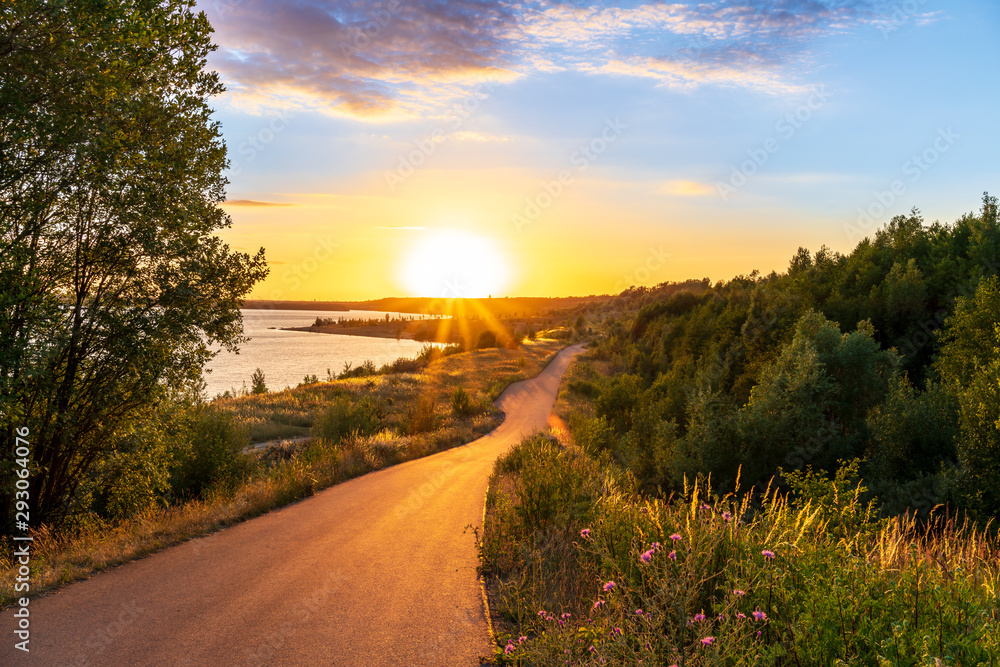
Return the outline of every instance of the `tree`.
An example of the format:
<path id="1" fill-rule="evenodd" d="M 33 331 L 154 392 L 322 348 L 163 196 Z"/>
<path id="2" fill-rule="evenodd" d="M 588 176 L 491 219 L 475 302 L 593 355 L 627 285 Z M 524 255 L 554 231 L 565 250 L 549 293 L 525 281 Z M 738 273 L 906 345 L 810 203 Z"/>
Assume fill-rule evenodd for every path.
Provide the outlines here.
<path id="1" fill-rule="evenodd" d="M 226 150 L 206 100 L 223 91 L 217 75 L 203 70 L 211 45 L 208 19 L 183 0 L 92 0 L 63 4 L 14 0 L 0 16 L 0 254 L 0 425 L 5 443 L 12 443 L 14 428 L 28 427 L 32 461 L 31 522 L 58 523 L 68 517 L 75 493 L 111 451 L 120 433 L 174 388 L 196 382 L 215 345 L 234 350 L 242 339 L 241 300 L 267 272 L 262 249 L 254 256 L 231 251 L 214 233 L 231 222 L 217 204 L 224 199 Z"/>
<path id="2" fill-rule="evenodd" d="M 251 394 L 264 394 L 268 392 L 265 376 L 262 370 L 258 366 L 255 370 L 251 377 Z"/>

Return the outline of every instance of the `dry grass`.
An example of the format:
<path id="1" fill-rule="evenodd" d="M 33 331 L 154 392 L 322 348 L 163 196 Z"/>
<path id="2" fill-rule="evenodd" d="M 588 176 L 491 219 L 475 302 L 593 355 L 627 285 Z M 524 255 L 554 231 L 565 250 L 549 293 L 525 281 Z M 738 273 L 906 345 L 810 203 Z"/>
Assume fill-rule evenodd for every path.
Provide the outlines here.
<path id="1" fill-rule="evenodd" d="M 57 536 L 43 526 L 33 532 L 31 597 L 59 586 L 270 511 L 352 477 L 472 441 L 496 427 L 503 418 L 494 408 L 474 417 L 460 418 L 450 413 L 450 396 L 459 385 L 480 399 L 492 400 L 498 386 L 537 375 L 565 343 L 539 339 L 516 349 L 492 349 L 459 354 L 435 360 L 421 372 L 345 379 L 261 395 L 219 399 L 214 405 L 232 413 L 250 432 L 255 442 L 296 435 L 308 435 L 318 412 L 337 396 L 372 397 L 390 407 L 380 431 L 367 438 L 352 437 L 336 445 L 316 439 L 299 446 L 275 445 L 250 454 L 256 462 L 249 477 L 230 494 L 210 494 L 208 498 L 165 508 L 152 508 L 118 527 L 95 522 L 68 535 Z M 424 433 L 406 434 L 406 414 L 421 396 L 434 396 L 437 429 Z M 8 606 L 14 598 L 15 565 L 9 547 L 0 557 L 0 606 Z"/>

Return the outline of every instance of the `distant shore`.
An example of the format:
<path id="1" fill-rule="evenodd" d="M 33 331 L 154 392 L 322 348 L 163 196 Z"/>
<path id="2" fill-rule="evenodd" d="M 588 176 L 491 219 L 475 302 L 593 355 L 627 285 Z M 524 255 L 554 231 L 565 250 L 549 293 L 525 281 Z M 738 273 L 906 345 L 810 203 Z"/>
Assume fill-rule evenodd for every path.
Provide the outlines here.
<path id="1" fill-rule="evenodd" d="M 404 340 L 415 340 L 414 335 L 410 332 L 400 329 L 397 323 L 385 324 L 387 325 L 369 326 L 360 326 L 350 327 L 338 325 L 295 327 L 285 327 L 280 330 L 314 333 L 371 337 Z"/>

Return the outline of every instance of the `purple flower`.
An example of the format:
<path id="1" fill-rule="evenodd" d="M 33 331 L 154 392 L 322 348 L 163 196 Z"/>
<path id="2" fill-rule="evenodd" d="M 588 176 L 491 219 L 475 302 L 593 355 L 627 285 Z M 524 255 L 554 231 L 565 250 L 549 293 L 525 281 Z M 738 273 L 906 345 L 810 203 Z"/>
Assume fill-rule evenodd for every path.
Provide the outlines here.
<path id="1" fill-rule="evenodd" d="M 621 628 L 616 626 L 610 631 L 610 635 L 613 636 L 619 636 L 623 635 L 623 632 Z"/>
<path id="2" fill-rule="evenodd" d="M 581 538 L 582 537 L 588 540 L 591 533 L 592 532 L 590 528 L 585 528 L 580 531 Z"/>
<path id="3" fill-rule="evenodd" d="M 677 533 L 674 533 L 670 535 L 670 539 L 675 540 L 673 541 L 678 541 L 682 539 L 681 535 Z"/>
<path id="4" fill-rule="evenodd" d="M 546 615 L 546 612 L 543 610 L 541 610 L 538 612 L 538 616 L 543 617 L 547 616 Z"/>
<path id="5" fill-rule="evenodd" d="M 713 644 L 715 640 L 715 637 L 711 636 L 707 636 L 701 639 L 701 643 L 705 646 L 709 646 Z"/>
<path id="6" fill-rule="evenodd" d="M 757 631 L 756 635 L 759 639 L 761 637 L 762 633 L 762 631 Z"/>
<path id="7" fill-rule="evenodd" d="M 508 643 L 504 650 L 504 654 L 507 655 L 511 654 L 515 649 L 515 647 L 509 640 Z"/>
<path id="8" fill-rule="evenodd" d="M 608 592 L 615 588 L 616 584 L 612 579 L 611 581 L 609 581 L 603 585 L 603 591 Z"/>
<path id="9" fill-rule="evenodd" d="M 703 613 L 697 613 L 693 618 L 693 620 L 697 622 L 700 621 L 704 621 L 706 617 Z"/>
<path id="10" fill-rule="evenodd" d="M 735 595 L 741 597 L 745 595 L 745 591 L 741 589 L 735 589 L 731 592 Z"/>
<path id="11" fill-rule="evenodd" d="M 525 636 L 520 636 L 518 640 L 518 644 L 522 644 L 529 639 Z"/>
<path id="12" fill-rule="evenodd" d="M 707 503 L 703 503 L 700 509 L 706 511 L 710 510 L 711 509 L 709 505 Z"/>
<path id="13" fill-rule="evenodd" d="M 656 551 L 654 550 L 659 550 L 661 546 L 659 542 L 653 542 L 651 545 L 651 550 Z"/>
<path id="14" fill-rule="evenodd" d="M 635 614 L 640 616 L 643 614 L 643 610 L 641 609 L 636 609 Z"/>
<path id="15" fill-rule="evenodd" d="M 597 609 L 606 604 L 605 600 L 599 599 L 593 604 L 593 609 Z"/>
<path id="16" fill-rule="evenodd" d="M 653 556 L 654 551 L 655 550 L 651 549 L 640 555 L 640 560 L 644 563 L 650 562 Z"/>
<path id="17" fill-rule="evenodd" d="M 573 615 L 570 613 L 563 613 L 560 617 L 560 618 L 565 619 L 567 619 L 571 617 Z"/>
<path id="18" fill-rule="evenodd" d="M 745 619 L 747 618 L 745 614 L 741 613 L 737 613 L 737 619 Z"/>
<path id="19" fill-rule="evenodd" d="M 765 612 L 759 610 L 755 610 L 757 611 L 752 612 L 752 616 L 759 621 L 763 621 L 767 619 L 767 616 Z"/>
<path id="20" fill-rule="evenodd" d="M 668 555 L 668 558 L 675 562 L 676 562 L 677 557 L 676 555 L 676 551 L 670 551 Z"/>
<path id="21" fill-rule="evenodd" d="M 596 652 L 596 648 L 592 645 L 588 648 L 588 651 L 592 653 Z"/>
<path id="22" fill-rule="evenodd" d="M 727 522 L 728 522 L 732 520 L 732 515 L 729 511 L 725 511 L 724 513 L 723 511 L 722 518 Z"/>
<path id="23" fill-rule="evenodd" d="M 768 560 L 771 560 L 775 558 L 775 553 L 772 551 L 765 549 L 760 553 Z"/>

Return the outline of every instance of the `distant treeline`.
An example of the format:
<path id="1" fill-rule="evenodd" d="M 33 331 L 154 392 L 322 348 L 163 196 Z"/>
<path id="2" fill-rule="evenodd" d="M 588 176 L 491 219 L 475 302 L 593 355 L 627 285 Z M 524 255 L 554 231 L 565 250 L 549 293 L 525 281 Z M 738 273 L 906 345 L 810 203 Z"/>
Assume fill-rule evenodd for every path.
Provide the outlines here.
<path id="1" fill-rule="evenodd" d="M 1000 282 L 997 277 L 1000 248 L 996 198 L 984 195 L 980 214 L 967 214 L 954 223 L 925 225 L 918 211 L 896 218 L 845 256 L 824 247 L 814 254 L 801 247 L 784 273 L 742 276 L 699 289 L 630 290 L 611 303 L 602 335 L 593 347 L 594 364 L 570 383 L 571 391 L 591 397 L 596 417 L 574 429 L 585 448 L 629 468 L 646 492 L 682 490 L 684 477 L 711 476 L 714 488 L 733 488 L 737 477 L 762 489 L 775 474 L 782 484 L 781 471 L 810 468 L 832 474 L 846 461 L 859 459 L 861 475 L 886 512 L 928 511 L 941 503 L 966 509 L 985 521 L 1000 509 Z"/>
<path id="2" fill-rule="evenodd" d="M 246 309 L 304 310 L 317 310 L 338 311 L 359 310 L 418 314 L 449 315 L 454 313 L 485 314 L 498 318 L 555 315 L 578 306 L 602 302 L 610 297 L 604 296 L 565 297 L 522 297 L 473 299 L 401 298 L 393 297 L 368 301 L 276 301 L 248 300 L 243 304 Z"/>

